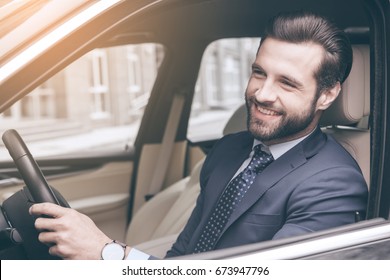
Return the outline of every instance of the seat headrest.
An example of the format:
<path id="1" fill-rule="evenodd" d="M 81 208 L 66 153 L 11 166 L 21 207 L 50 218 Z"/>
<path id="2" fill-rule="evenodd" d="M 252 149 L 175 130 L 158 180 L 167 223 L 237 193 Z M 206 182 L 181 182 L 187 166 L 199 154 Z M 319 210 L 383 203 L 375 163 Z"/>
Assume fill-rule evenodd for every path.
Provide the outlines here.
<path id="1" fill-rule="evenodd" d="M 323 114 L 320 121 L 320 126 L 339 125 L 349 125 L 357 123 L 364 117 L 369 115 L 370 111 L 370 72 L 369 49 L 369 45 L 353 45 L 353 63 L 350 75 L 342 85 L 342 89 L 338 97 L 334 102 Z"/>
<path id="2" fill-rule="evenodd" d="M 228 120 L 223 130 L 223 135 L 231 134 L 234 133 L 248 129 L 247 128 L 247 123 L 246 125 L 247 117 L 247 111 L 246 106 L 247 105 L 243 104 L 236 109 L 232 115 Z"/>

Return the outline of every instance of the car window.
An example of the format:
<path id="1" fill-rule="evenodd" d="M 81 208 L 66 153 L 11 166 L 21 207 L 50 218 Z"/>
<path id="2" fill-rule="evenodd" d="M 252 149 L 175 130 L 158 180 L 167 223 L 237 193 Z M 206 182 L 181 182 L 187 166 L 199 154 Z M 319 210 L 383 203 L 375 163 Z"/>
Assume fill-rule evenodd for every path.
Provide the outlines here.
<path id="1" fill-rule="evenodd" d="M 214 42 L 209 45 L 206 50 L 203 57 L 196 85 L 194 101 L 192 107 L 187 137 L 190 141 L 195 142 L 216 139 L 222 136 L 222 132 L 227 120 L 237 107 L 244 103 L 244 94 L 250 74 L 251 68 L 259 42 L 259 38 L 232 38 L 230 39 L 222 39 Z"/>
<path id="2" fill-rule="evenodd" d="M 0 132 L 13 128 L 19 131 L 35 157 L 50 156 L 85 151 L 102 150 L 114 148 L 123 148 L 127 145 L 132 144 L 137 133 L 139 124 L 157 74 L 158 69 L 164 55 L 164 49 L 162 45 L 150 43 L 130 45 L 93 50 L 71 64 L 35 89 L 0 115 Z M 4 147 L 0 146 L 2 154 L 6 152 Z"/>

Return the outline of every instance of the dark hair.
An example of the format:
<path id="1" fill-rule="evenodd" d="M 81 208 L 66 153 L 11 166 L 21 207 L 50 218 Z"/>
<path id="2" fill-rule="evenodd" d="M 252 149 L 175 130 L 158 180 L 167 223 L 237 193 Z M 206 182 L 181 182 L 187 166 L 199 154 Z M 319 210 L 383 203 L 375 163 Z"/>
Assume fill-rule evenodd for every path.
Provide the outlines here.
<path id="1" fill-rule="evenodd" d="M 349 75 L 352 65 L 352 50 L 350 42 L 347 36 L 342 30 L 337 27 L 330 21 L 322 16 L 310 12 L 296 11 L 298 12 L 281 13 L 271 19 L 267 27 L 260 43 L 265 41 L 267 37 L 283 41 L 294 43 L 312 42 L 318 44 L 323 47 L 325 51 L 325 55 L 314 76 L 317 82 L 317 93 L 321 93 L 324 90 L 332 88 L 338 82 L 343 83 Z"/>

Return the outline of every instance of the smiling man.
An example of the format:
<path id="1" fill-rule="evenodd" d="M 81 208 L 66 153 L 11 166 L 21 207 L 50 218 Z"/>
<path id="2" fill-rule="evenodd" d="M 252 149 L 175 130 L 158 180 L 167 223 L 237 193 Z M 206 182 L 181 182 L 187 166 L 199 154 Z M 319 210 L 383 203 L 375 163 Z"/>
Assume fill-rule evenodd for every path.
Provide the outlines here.
<path id="1" fill-rule="evenodd" d="M 310 13 L 297 12 L 279 15 L 272 19 L 260 44 L 252 69 L 245 96 L 248 113 L 248 130 L 222 138 L 208 155 L 201 172 L 200 179 L 201 191 L 189 221 L 168 253 L 167 257 L 196 253 L 312 232 L 355 222 L 355 212 L 364 212 L 366 207 L 367 187 L 357 163 L 334 139 L 322 133 L 318 125 L 322 112 L 330 106 L 340 93 L 341 85 L 349 74 L 352 63 L 352 49 L 345 34 L 324 18 Z M 112 240 L 97 229 L 90 219 L 75 211 L 46 203 L 32 206 L 30 212 L 35 215 L 49 215 L 55 219 L 38 218 L 35 225 L 38 230 L 47 230 L 39 235 L 40 242 L 54 244 L 50 249 L 51 253 L 67 259 L 97 259 L 111 252 L 109 248 L 116 248 L 119 258 L 137 259 L 149 257 L 136 250 Z"/>

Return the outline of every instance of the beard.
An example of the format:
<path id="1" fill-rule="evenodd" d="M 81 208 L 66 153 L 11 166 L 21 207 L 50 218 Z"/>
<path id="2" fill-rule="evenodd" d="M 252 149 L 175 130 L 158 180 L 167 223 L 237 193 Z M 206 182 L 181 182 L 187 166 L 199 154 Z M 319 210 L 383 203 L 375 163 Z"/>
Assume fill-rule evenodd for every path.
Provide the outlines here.
<path id="1" fill-rule="evenodd" d="M 278 108 L 274 108 L 272 105 L 265 103 L 261 103 L 256 100 L 254 96 L 248 97 L 246 95 L 245 99 L 248 113 L 247 124 L 248 129 L 257 140 L 262 141 L 270 141 L 278 139 L 287 138 L 296 134 L 304 130 L 312 123 L 316 113 L 315 106 L 315 97 L 308 109 L 307 109 L 298 113 L 288 113 L 284 110 Z M 271 123 L 257 118 L 252 114 L 252 110 L 258 110 L 254 107 L 257 105 L 267 109 L 273 110 L 278 112 L 280 116 L 280 121 Z"/>

